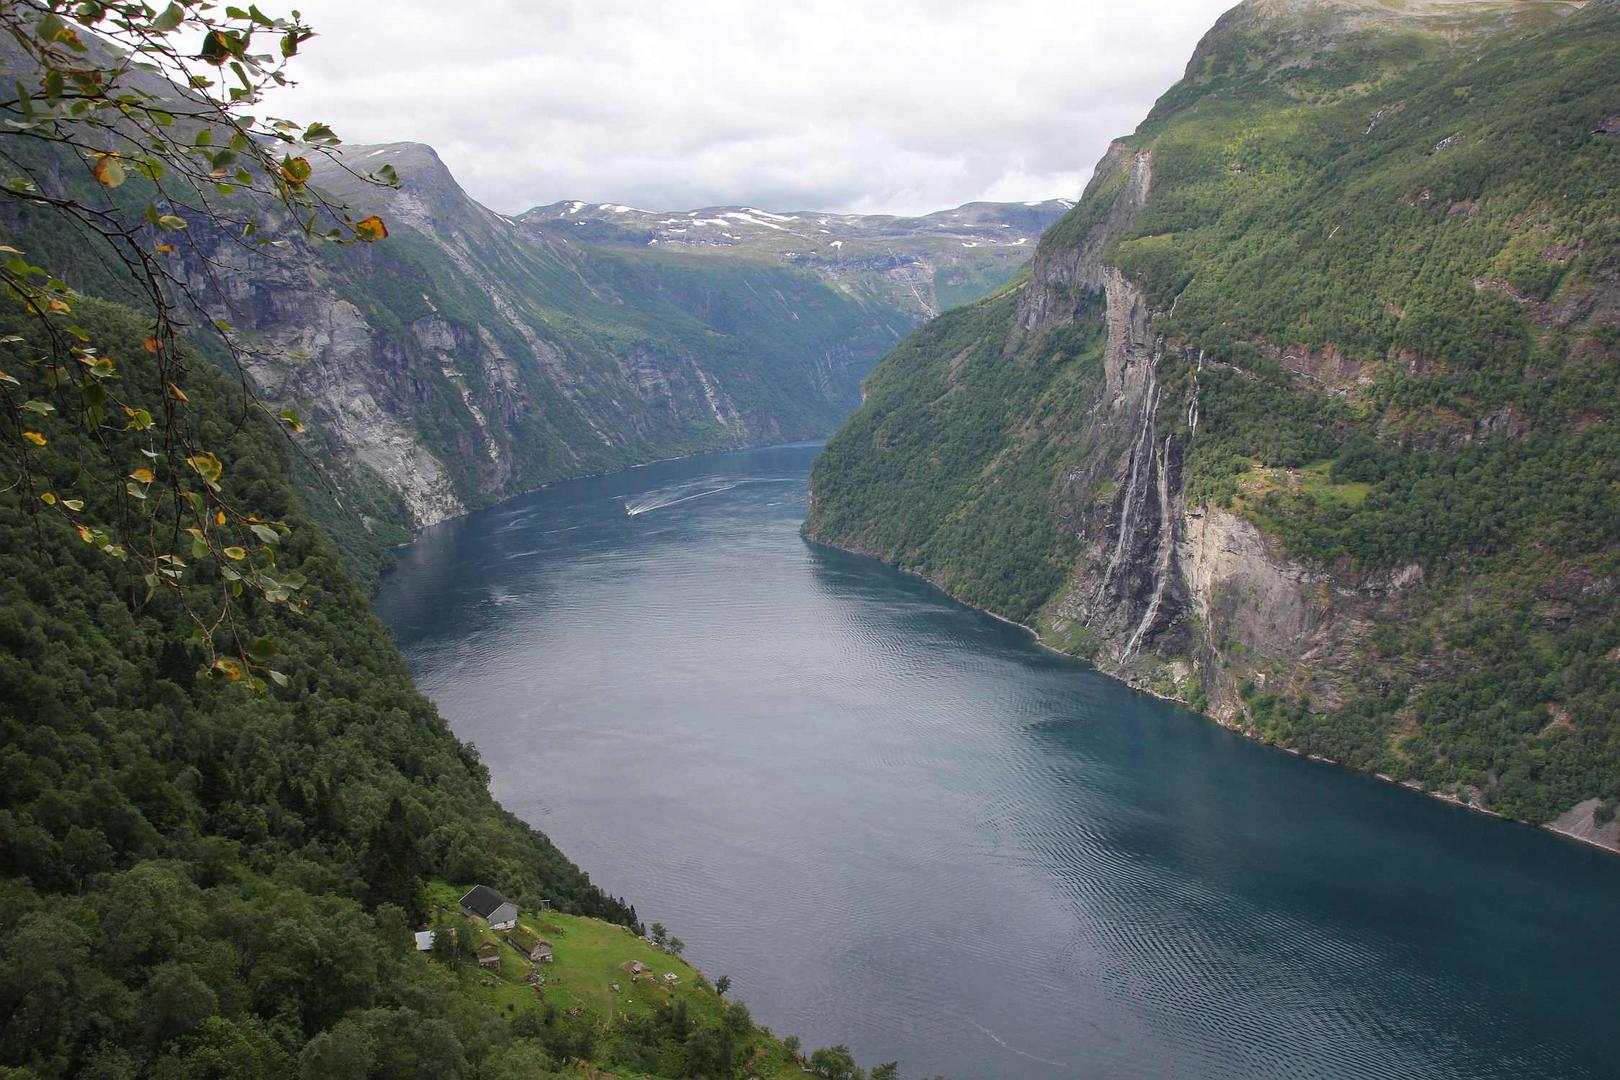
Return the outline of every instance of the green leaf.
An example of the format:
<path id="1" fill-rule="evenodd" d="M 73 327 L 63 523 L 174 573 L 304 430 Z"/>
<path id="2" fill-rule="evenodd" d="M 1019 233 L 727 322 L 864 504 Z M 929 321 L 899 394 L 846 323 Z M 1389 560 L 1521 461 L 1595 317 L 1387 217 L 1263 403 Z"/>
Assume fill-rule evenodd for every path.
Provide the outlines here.
<path id="1" fill-rule="evenodd" d="M 184 17 L 184 11 L 179 4 L 171 2 L 166 9 L 154 18 L 149 26 L 155 34 L 167 34 L 179 27 Z"/>
<path id="2" fill-rule="evenodd" d="M 280 541 L 280 535 L 273 529 L 267 526 L 259 524 L 255 524 L 250 526 L 252 532 L 262 541 L 268 544 L 274 544 Z"/>

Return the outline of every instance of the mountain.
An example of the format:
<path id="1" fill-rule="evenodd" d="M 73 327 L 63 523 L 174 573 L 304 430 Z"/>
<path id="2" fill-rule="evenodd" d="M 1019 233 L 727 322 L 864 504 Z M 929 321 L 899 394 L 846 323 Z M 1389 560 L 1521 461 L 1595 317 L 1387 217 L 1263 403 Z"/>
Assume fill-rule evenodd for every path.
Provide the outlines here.
<path id="1" fill-rule="evenodd" d="M 938 309 L 992 289 L 1027 258 L 1028 240 L 1065 206 L 964 208 L 960 225 L 844 217 L 839 228 L 859 255 L 821 260 L 760 239 L 777 222 L 758 210 L 726 231 L 749 239 L 720 246 L 627 244 L 622 230 L 555 228 L 540 211 L 508 219 L 468 197 L 430 147 L 406 143 L 343 148 L 341 165 L 317 162 L 315 181 L 336 199 L 387 221 L 391 236 L 359 253 L 306 248 L 246 251 L 229 235 L 206 237 L 188 265 L 192 290 L 254 346 L 250 373 L 263 396 L 300 412 L 311 430 L 306 443 L 329 477 L 339 504 L 321 519 L 356 551 L 398 541 L 408 530 L 555 480 L 706 450 L 817 437 L 829 433 L 858 402 L 859 381 L 885 350 Z M 398 189 L 377 188 L 346 170 L 393 165 L 403 181 Z"/>
<path id="2" fill-rule="evenodd" d="M 591 227 L 561 227 L 544 208 L 510 219 L 471 200 L 430 147 L 413 143 L 342 147 L 334 158 L 310 152 L 314 184 L 338 202 L 387 221 L 388 239 L 357 252 L 302 241 L 276 206 L 251 207 L 270 232 L 287 234 L 274 246 L 243 245 L 238 229 L 201 225 L 186 232 L 169 267 L 214 320 L 231 325 L 256 388 L 269 403 L 299 412 L 307 427 L 299 469 L 313 511 L 359 568 L 373 569 L 411 530 L 563 477 L 595 473 L 671 456 L 826 435 L 858 404 L 860 380 L 879 356 L 924 319 L 996 288 L 1027 259 L 1034 237 L 1069 204 L 976 204 L 920 219 L 824 215 L 820 247 L 805 238 L 800 216 L 727 208 L 704 212 L 728 223 L 710 244 L 680 242 L 659 216 L 581 204 L 568 218 Z M 0 208 L 11 244 L 62 269 L 80 290 L 118 301 L 135 301 L 97 252 L 52 216 Z M 88 203 L 139 212 L 139 177 L 114 194 L 102 191 L 60 150 L 24 144 L 14 156 L 39 181 Z M 152 73 L 133 68 L 120 75 L 123 84 L 176 100 L 184 95 Z M 33 61 L 0 39 L 0 70 L 31 79 Z M 398 170 L 399 188 L 379 187 L 363 178 L 387 165 Z M 225 362 L 222 348 L 198 333 L 198 344 Z M 674 215 L 700 229 L 703 213 Z"/>
<path id="3" fill-rule="evenodd" d="M 983 296 L 1005 283 L 1029 256 L 1040 233 L 1074 204 L 1066 199 L 1020 204 L 977 202 L 919 217 L 833 214 L 812 211 L 778 214 L 747 207 L 712 207 L 694 211 L 658 213 L 620 205 L 561 202 L 529 210 L 516 220 L 531 234 L 589 245 L 766 258 L 809 270 L 837 288 L 924 319 Z"/>
<path id="4" fill-rule="evenodd" d="M 1081 201 L 1042 237 L 1030 273 L 982 302 L 943 315 L 906 340 L 866 380 L 864 405 L 829 443 L 814 472 L 808 536 L 899 565 L 1144 689 L 1183 701 L 1258 739 L 1388 777 L 1475 808 L 1538 823 L 1620 850 L 1620 576 L 1620 189 L 1620 4 L 1249 0 L 1222 17 L 1135 133 L 1111 145 Z"/>

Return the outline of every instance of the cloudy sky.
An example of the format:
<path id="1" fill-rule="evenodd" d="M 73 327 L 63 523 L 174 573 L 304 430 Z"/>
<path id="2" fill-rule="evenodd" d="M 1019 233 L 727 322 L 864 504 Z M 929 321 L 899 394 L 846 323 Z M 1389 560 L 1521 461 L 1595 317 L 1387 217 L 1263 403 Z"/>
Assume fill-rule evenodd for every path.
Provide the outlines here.
<path id="1" fill-rule="evenodd" d="M 331 123 L 348 142 L 419 141 L 431 143 L 473 196 L 503 213 L 572 198 L 662 210 L 740 203 L 767 209 L 924 212 L 976 199 L 1025 200 L 1075 196 L 1111 137 L 1131 131 L 1159 93 L 1177 78 L 1198 38 L 1233 0 L 752 0 L 387 0 L 304 0 L 298 6 L 318 32 L 291 69 L 301 85 L 275 103 L 279 114 Z"/>

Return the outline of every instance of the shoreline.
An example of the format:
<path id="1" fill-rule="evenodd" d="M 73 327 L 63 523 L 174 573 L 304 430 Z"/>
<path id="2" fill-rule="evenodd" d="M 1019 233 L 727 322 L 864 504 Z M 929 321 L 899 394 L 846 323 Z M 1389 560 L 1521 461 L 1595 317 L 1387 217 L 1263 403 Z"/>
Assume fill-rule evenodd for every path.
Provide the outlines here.
<path id="1" fill-rule="evenodd" d="M 1425 789 L 1413 781 L 1402 781 L 1388 775 L 1354 767 L 1324 756 L 1265 740 L 1258 733 L 1195 709 L 1180 699 L 1160 693 L 1107 671 L 1098 665 L 1050 644 L 1034 628 L 962 599 L 924 574 L 899 566 L 871 553 L 826 542 L 801 528 L 801 535 L 807 542 L 832 550 L 868 559 L 924 582 L 954 603 L 1025 632 L 1038 647 L 1086 666 L 1096 673 L 1136 692 L 1179 707 L 1189 713 L 1260 746 L 1285 753 L 1300 759 L 1341 769 L 1468 811 L 1495 819 L 1503 823 L 1535 829 L 1613 856 L 1620 856 L 1620 848 L 1558 827 L 1552 822 L 1541 824 L 1509 817 L 1485 807 L 1466 802 L 1452 795 Z"/>

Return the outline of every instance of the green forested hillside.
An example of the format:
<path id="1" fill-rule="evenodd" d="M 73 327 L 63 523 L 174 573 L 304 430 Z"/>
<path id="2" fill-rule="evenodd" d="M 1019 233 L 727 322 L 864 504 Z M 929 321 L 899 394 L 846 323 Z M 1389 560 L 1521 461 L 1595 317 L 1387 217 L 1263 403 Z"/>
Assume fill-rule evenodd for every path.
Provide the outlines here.
<path id="1" fill-rule="evenodd" d="M 204 363 L 195 362 L 180 423 L 223 461 L 222 498 L 247 513 L 288 524 L 275 571 L 286 582 L 302 576 L 303 611 L 245 592 L 232 611 L 240 635 L 271 640 L 286 686 L 210 676 L 175 591 L 148 592 L 138 559 L 121 560 L 82 540 L 59 505 L 71 491 L 83 522 L 140 521 L 116 463 L 164 433 L 82 427 L 78 384 L 30 385 L 22 353 L 45 347 L 31 325 L 0 347 L 7 392 L 58 407 L 49 417 L 25 412 L 47 437 L 35 456 L 34 488 L 64 493 L 52 506 L 13 485 L 0 494 L 0 1077 L 346 1078 L 544 1077 L 580 1058 L 633 1075 L 741 1076 L 746 1062 L 790 1064 L 793 1056 L 753 1026 L 742 1006 L 724 1007 L 698 975 L 690 995 L 654 1016 L 565 1008 L 522 985 L 484 979 L 469 961 L 414 952 L 410 931 L 434 920 L 435 881 L 492 884 L 532 911 L 546 898 L 560 909 L 635 926 L 635 909 L 601 892 L 546 839 L 494 804 L 475 750 L 457 741 L 429 702 L 414 690 L 404 663 L 329 543 L 308 519 L 287 478 L 285 439 Z M 132 385 L 151 378 L 144 322 L 126 310 L 83 301 L 74 315 Z M 205 555 L 187 567 L 189 589 L 203 597 L 221 584 L 224 567 Z M 577 935 L 612 933 L 569 922 Z"/>
<path id="2" fill-rule="evenodd" d="M 1135 134 L 1117 143 L 1082 202 L 1044 237 L 1029 285 L 944 318 L 910 338 L 868 378 L 866 404 L 830 444 L 815 473 L 811 535 L 915 568 L 971 602 L 1039 626 L 1049 639 L 1141 684 L 1211 709 L 1253 733 L 1514 816 L 1547 822 L 1580 805 L 1588 823 L 1603 829 L 1620 797 L 1620 624 L 1613 605 L 1620 525 L 1620 8 L 1613 4 L 1393 4 L 1348 0 L 1313 5 L 1251 0 L 1225 16 Z"/>
<path id="3" fill-rule="evenodd" d="M 283 448 L 266 422 L 240 417 L 219 379 L 197 371 L 187 421 L 220 450 L 230 497 L 293 526 L 282 567 L 306 575 L 307 614 L 243 598 L 244 632 L 277 640 L 290 685 L 262 693 L 199 674 L 204 660 L 171 593 L 161 590 L 148 601 L 137 569 L 81 541 L 61 516 L 23 503 L 15 486 L 0 496 L 0 728 L 0 864 L 6 875 L 3 1063 L 54 1075 L 77 1074 L 102 1049 L 138 1062 L 217 1012 L 229 1022 L 209 1026 L 209 1040 L 269 1038 L 291 1051 L 353 1007 L 412 1007 L 389 934 L 403 929 L 415 895 L 381 888 L 376 838 L 393 804 L 403 810 L 414 860 L 424 874 L 493 883 L 530 902 L 553 896 L 571 909 L 632 922 L 633 910 L 602 894 L 544 838 L 500 810 L 487 795 L 485 770 L 412 686 L 402 660 L 326 541 L 305 521 L 286 478 Z M 56 424 L 41 457 L 44 483 L 82 491 L 87 518 L 111 520 L 123 512 L 117 476 L 81 474 L 102 462 L 73 424 Z M 126 361 L 126 378 L 140 379 L 142 326 L 131 314 L 106 307 L 79 315 L 81 324 Z M 152 996 L 192 999 L 165 1003 L 196 1015 L 172 1020 L 148 1015 Z M 202 589 L 219 570 L 199 566 Z M 6 353 L 38 345 L 29 340 L 2 347 Z"/>

